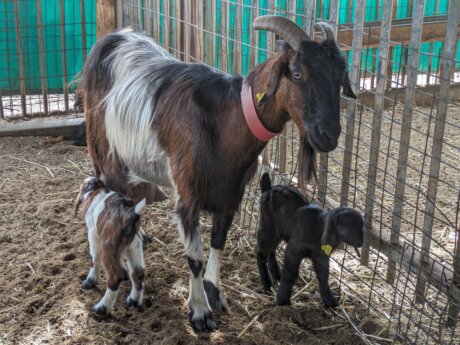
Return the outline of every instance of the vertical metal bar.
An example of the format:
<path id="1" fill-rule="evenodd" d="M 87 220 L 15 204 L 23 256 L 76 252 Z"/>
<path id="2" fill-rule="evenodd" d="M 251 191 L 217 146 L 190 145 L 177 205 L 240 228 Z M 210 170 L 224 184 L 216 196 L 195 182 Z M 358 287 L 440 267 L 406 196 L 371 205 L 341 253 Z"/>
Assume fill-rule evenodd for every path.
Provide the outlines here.
<path id="1" fill-rule="evenodd" d="M 305 21 L 304 25 L 306 33 L 311 37 L 313 36 L 313 31 L 315 19 L 316 5 L 316 0 L 307 0 L 306 7 L 306 12 Z"/>
<path id="2" fill-rule="evenodd" d="M 399 246 L 399 240 L 401 221 L 401 216 L 404 198 L 406 173 L 412 120 L 412 109 L 415 96 L 415 90 L 417 79 L 417 70 L 419 63 L 419 52 L 422 31 L 423 19 L 423 13 L 425 0 L 420 0 L 415 4 L 413 22 L 411 33 L 411 37 L 408 50 L 409 54 L 407 68 L 407 82 L 406 86 L 400 140 L 400 145 L 395 192 L 390 241 L 391 245 Z M 394 281 L 396 266 L 395 261 L 389 258 L 388 262 L 387 281 L 391 285 Z"/>
<path id="3" fill-rule="evenodd" d="M 323 207 L 326 199 L 327 182 L 328 170 L 328 153 L 320 153 L 320 161 L 318 175 L 318 197 L 321 202 Z M 337 26 L 338 20 L 338 7 L 339 5 L 338 0 L 332 0 L 330 3 L 330 7 L 329 20 L 331 21 L 335 36 L 337 37 L 338 25 Z"/>
<path id="4" fill-rule="evenodd" d="M 191 23 L 191 0 L 185 0 L 184 3 L 184 34 L 185 56 L 185 61 L 190 62 L 191 44 L 191 27 L 190 29 Z"/>
<path id="5" fill-rule="evenodd" d="M 81 22 L 82 28 L 81 26 L 82 32 L 82 49 L 83 63 L 86 61 L 87 51 L 86 30 L 86 23 L 85 6 L 85 2 L 84 0 L 80 0 L 80 6 L 81 16 L 82 24 Z"/>
<path id="6" fill-rule="evenodd" d="M 332 0 L 330 1 L 329 14 L 329 20 L 333 27 L 336 30 L 335 33 L 337 37 L 338 24 L 339 20 L 338 16 L 339 8 L 339 0 Z"/>
<path id="7" fill-rule="evenodd" d="M 275 48 L 275 44 L 274 43 L 275 39 L 275 35 L 270 33 L 267 33 L 266 40 L 266 46 L 267 54 L 267 58 L 270 57 Z M 269 0 L 268 5 L 268 13 L 270 14 L 274 14 L 275 12 L 275 1 L 273 0 Z"/>
<path id="8" fill-rule="evenodd" d="M 352 154 L 354 137 L 355 114 L 356 106 L 356 101 L 350 99 L 348 103 L 344 150 L 341 195 L 340 205 L 346 207 L 349 190 Z M 351 84 L 354 85 L 357 93 L 359 89 L 359 84 L 362 49 L 362 39 L 364 28 L 364 18 L 365 0 L 357 0 L 356 2 L 354 24 L 354 33 L 352 43 L 352 63 L 350 75 Z"/>
<path id="9" fill-rule="evenodd" d="M 444 135 L 445 123 L 449 99 L 450 81 L 450 76 L 453 69 L 455 49 L 457 42 L 458 5 L 458 1 L 450 1 L 449 6 L 446 35 L 442 57 L 443 57 L 440 85 L 433 137 L 429 178 L 426 198 L 425 211 L 421 249 L 421 260 L 428 257 L 430 250 L 436 198 L 438 185 Z M 416 288 L 416 303 L 423 303 L 423 299 L 426 283 L 419 275 Z M 420 265 L 424 264 L 420 261 Z"/>
<path id="10" fill-rule="evenodd" d="M 195 27 L 194 31 L 195 35 L 195 58 L 201 62 L 204 62 L 204 57 L 206 53 L 204 46 L 204 29 L 203 6 L 204 8 L 203 0 L 195 0 Z"/>
<path id="11" fill-rule="evenodd" d="M 163 11 L 164 15 L 164 44 L 167 50 L 169 50 L 171 46 L 171 10 L 170 5 L 171 7 L 171 2 L 169 1 L 165 1 L 164 3 L 164 7 Z"/>
<path id="12" fill-rule="evenodd" d="M 24 64 L 22 46 L 22 42 L 20 26 L 19 12 L 18 5 L 18 1 L 14 1 L 15 21 L 16 40 L 18 60 L 20 79 L 20 83 L 21 105 L 22 115 L 24 118 L 27 114 L 26 95 Z"/>
<path id="13" fill-rule="evenodd" d="M 206 58 L 205 63 L 210 66 L 213 66 L 213 41 L 211 32 L 215 32 L 212 27 L 212 19 L 215 14 L 215 10 L 213 7 L 214 0 L 204 0 L 205 3 L 203 12 L 204 18 L 204 34 L 206 45 Z"/>
<path id="14" fill-rule="evenodd" d="M 123 26 L 123 11 L 122 0 L 116 0 L 116 26 L 117 30 L 120 30 Z"/>
<path id="15" fill-rule="evenodd" d="M 62 70 L 63 76 L 62 74 L 64 100 L 65 104 L 65 111 L 68 112 L 69 110 L 69 106 L 68 85 L 67 64 L 66 51 L 67 53 L 66 44 L 66 33 L 65 29 L 66 25 L 65 16 L 65 4 L 64 0 L 59 0 L 60 25 L 61 47 Z"/>
<path id="16" fill-rule="evenodd" d="M 227 1 L 222 1 L 221 4 L 221 33 L 222 37 L 221 58 L 221 65 L 222 71 L 227 72 L 228 70 L 228 28 L 227 24 L 228 18 L 228 5 Z"/>
<path id="17" fill-rule="evenodd" d="M 182 29 L 181 18 L 182 14 L 181 5 L 182 1 L 180 0 L 175 0 L 174 4 L 175 8 L 174 7 L 175 19 L 174 17 L 175 23 L 174 22 L 175 28 L 175 44 L 174 48 L 175 52 L 174 53 L 176 57 L 177 58 L 183 61 L 184 60 L 182 46 Z"/>
<path id="18" fill-rule="evenodd" d="M 38 33 L 39 55 L 40 61 L 41 79 L 43 98 L 44 109 L 45 115 L 48 115 L 48 100 L 47 79 L 46 60 L 44 44 L 43 29 L 42 7 L 41 0 L 36 0 L 37 8 L 37 29 Z"/>
<path id="19" fill-rule="evenodd" d="M 381 26 L 380 31 L 380 38 L 377 77 L 377 84 L 375 96 L 372 127 L 371 144 L 367 180 L 364 222 L 367 229 L 372 228 L 372 222 L 376 184 L 377 169 L 378 163 L 381 134 L 382 115 L 384 108 L 385 85 L 388 61 L 389 42 L 390 38 L 392 14 L 393 8 L 393 0 L 384 0 Z M 361 263 L 367 266 L 369 262 L 369 245 L 365 232 L 364 243 L 361 253 Z"/>
<path id="20" fill-rule="evenodd" d="M 4 119 L 4 113 L 3 104 L 2 91 L 0 88 L 0 118 L 3 119 Z"/>
<path id="21" fill-rule="evenodd" d="M 242 35 L 242 0 L 237 0 L 235 3 L 235 23 L 234 48 L 233 52 L 234 52 L 233 58 L 234 66 L 233 73 L 241 73 L 242 69 L 241 70 L 242 64 L 242 51 L 241 47 Z"/>
<path id="22" fill-rule="evenodd" d="M 455 223 L 456 229 L 456 238 L 454 258 L 453 265 L 454 269 L 453 276 L 453 281 L 452 283 L 459 287 L 460 283 L 460 225 L 459 221 L 460 209 L 460 190 L 459 192 L 457 202 L 456 219 Z M 457 322 L 459 313 L 460 305 L 460 301 L 454 301 L 450 297 L 448 301 L 449 302 L 448 317 L 448 324 L 455 327 Z"/>
<path id="23" fill-rule="evenodd" d="M 258 35 L 257 31 L 254 30 L 250 30 L 250 69 L 251 69 L 255 66 L 258 59 L 259 50 L 255 47 L 259 47 L 258 40 L 259 35 Z M 251 26 L 252 28 L 252 23 L 254 20 L 258 15 L 258 11 L 256 7 L 257 5 L 258 7 L 258 3 L 256 0 L 252 0 L 251 3 Z"/>

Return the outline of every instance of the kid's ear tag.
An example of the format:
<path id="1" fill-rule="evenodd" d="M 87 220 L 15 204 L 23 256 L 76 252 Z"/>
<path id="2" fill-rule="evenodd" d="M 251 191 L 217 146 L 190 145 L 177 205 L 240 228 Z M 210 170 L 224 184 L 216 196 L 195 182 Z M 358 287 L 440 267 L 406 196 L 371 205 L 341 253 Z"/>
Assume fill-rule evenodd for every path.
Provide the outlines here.
<path id="1" fill-rule="evenodd" d="M 326 254 L 324 255 L 330 256 L 331 252 L 332 252 L 333 248 L 331 245 L 327 244 L 323 245 L 321 245 L 321 250 Z"/>
<path id="2" fill-rule="evenodd" d="M 266 94 L 262 92 L 261 94 L 260 92 L 256 94 L 257 102 L 258 100 L 258 105 L 260 105 L 265 100 L 266 96 Z"/>

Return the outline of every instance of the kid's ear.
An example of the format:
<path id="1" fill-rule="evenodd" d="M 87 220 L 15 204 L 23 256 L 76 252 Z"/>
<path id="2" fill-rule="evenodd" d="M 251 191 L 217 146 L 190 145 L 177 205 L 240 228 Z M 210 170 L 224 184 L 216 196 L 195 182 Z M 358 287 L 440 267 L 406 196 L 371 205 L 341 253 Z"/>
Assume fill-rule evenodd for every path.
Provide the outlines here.
<path id="1" fill-rule="evenodd" d="M 335 225 L 333 217 L 327 215 L 324 222 L 324 230 L 323 235 L 321 239 L 321 244 L 323 248 L 324 245 L 328 245 L 332 247 L 332 248 L 336 248 L 339 244 L 339 237 L 337 232 L 337 228 Z"/>

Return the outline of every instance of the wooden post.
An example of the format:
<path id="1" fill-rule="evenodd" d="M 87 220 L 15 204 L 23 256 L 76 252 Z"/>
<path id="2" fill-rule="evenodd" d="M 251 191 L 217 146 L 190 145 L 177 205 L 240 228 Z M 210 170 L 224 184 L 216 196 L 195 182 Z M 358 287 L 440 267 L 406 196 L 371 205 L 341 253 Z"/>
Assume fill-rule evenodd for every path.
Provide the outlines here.
<path id="1" fill-rule="evenodd" d="M 369 230 L 372 226 L 372 222 L 376 185 L 377 170 L 381 135 L 382 114 L 384 106 L 385 84 L 385 74 L 389 72 L 387 67 L 388 61 L 389 41 L 391 26 L 391 22 L 393 6 L 393 0 L 384 0 L 382 18 L 382 28 L 380 37 L 379 58 L 378 56 L 377 84 L 375 96 L 373 120 L 372 126 L 371 145 L 368 172 L 368 178 L 366 191 L 365 212 L 364 218 L 365 222 L 365 228 Z M 367 232 L 364 237 L 364 244 L 361 253 L 361 263 L 367 266 L 369 262 L 369 244 Z M 391 77 L 391 71 L 389 76 Z"/>
<path id="2" fill-rule="evenodd" d="M 96 34 L 97 40 L 103 36 L 114 31 L 117 27 L 117 0 L 96 0 Z"/>
<path id="3" fill-rule="evenodd" d="M 48 84 L 47 75 L 46 60 L 44 42 L 43 29 L 42 6 L 41 0 L 37 0 L 37 22 L 38 28 L 37 32 L 38 34 L 39 56 L 40 67 L 42 90 L 44 111 L 45 115 L 48 115 L 48 88 L 47 90 Z"/>
<path id="4" fill-rule="evenodd" d="M 66 56 L 67 52 L 66 45 L 65 21 L 65 5 L 64 0 L 59 1 L 60 25 L 61 47 L 61 56 L 62 66 L 63 90 L 65 107 L 65 111 L 69 113 L 69 102 L 68 89 L 67 60 Z"/>
<path id="5" fill-rule="evenodd" d="M 20 78 L 20 86 L 21 102 L 22 116 L 24 117 L 27 115 L 26 96 L 25 75 L 23 58 L 22 45 L 19 14 L 18 6 L 18 2 L 16 0 L 14 3 L 15 18 L 16 38 L 17 49 L 18 61 L 19 72 Z"/>
<path id="6" fill-rule="evenodd" d="M 406 181 L 407 160 L 408 158 L 410 137 L 412 124 L 412 116 L 415 93 L 415 88 L 417 80 L 419 61 L 419 52 L 423 23 L 423 13 L 425 1 L 421 0 L 415 6 L 411 39 L 408 49 L 411 53 L 408 58 L 407 69 L 407 81 L 405 91 L 405 96 L 401 129 L 397 174 L 395 189 L 394 204 L 392 215 L 391 233 L 390 242 L 393 245 L 399 245 L 400 229 L 402 217 L 401 216 L 404 203 L 404 196 Z M 387 282 L 393 284 L 395 278 L 396 266 L 396 261 L 388 260 Z"/>

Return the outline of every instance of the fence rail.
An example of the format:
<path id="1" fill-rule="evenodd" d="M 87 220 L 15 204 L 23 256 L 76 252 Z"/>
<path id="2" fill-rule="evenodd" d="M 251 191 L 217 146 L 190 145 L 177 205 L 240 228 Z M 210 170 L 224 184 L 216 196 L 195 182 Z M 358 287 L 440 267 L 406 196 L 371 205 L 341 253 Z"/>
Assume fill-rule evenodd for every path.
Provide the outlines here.
<path id="1" fill-rule="evenodd" d="M 459 168 L 455 162 L 460 158 L 460 143 L 458 136 L 460 121 L 457 87 L 453 84 L 459 80 L 458 23 L 458 3 L 442 1 L 436 3 L 388 0 L 366 2 L 362 0 L 321 2 L 311 1 L 230 1 L 208 0 L 158 1 L 122 0 L 120 6 L 123 10 L 120 26 L 129 25 L 140 31 L 146 31 L 182 61 L 202 62 L 224 72 L 247 74 L 250 68 L 262 62 L 276 50 L 276 38 L 270 33 L 252 31 L 250 23 L 257 16 L 267 14 L 288 16 L 318 39 L 312 31 L 315 22 L 329 19 L 337 33 L 339 44 L 347 54 L 352 84 L 359 92 L 359 100 L 344 102 L 342 115 L 344 132 L 338 149 L 332 153 L 319 156 L 319 184 L 304 190 L 311 199 L 327 208 L 348 205 L 361 210 L 365 216 L 366 231 L 365 244 L 360 259 L 348 252 L 336 258 L 341 289 L 350 291 L 370 312 L 383 318 L 389 330 L 403 343 L 432 344 L 459 342 L 457 321 L 460 298 L 459 228 L 458 217 L 460 190 Z M 291 123 L 278 138 L 269 143 L 261 159 L 261 170 L 270 172 L 276 181 L 297 185 L 297 153 L 299 141 L 296 131 Z M 259 192 L 255 181 L 247 190 L 236 225 L 252 229 L 257 228 Z M 361 262 L 365 275 L 356 275 L 350 267 Z M 350 284 L 350 280 L 359 282 L 359 286 Z"/>

